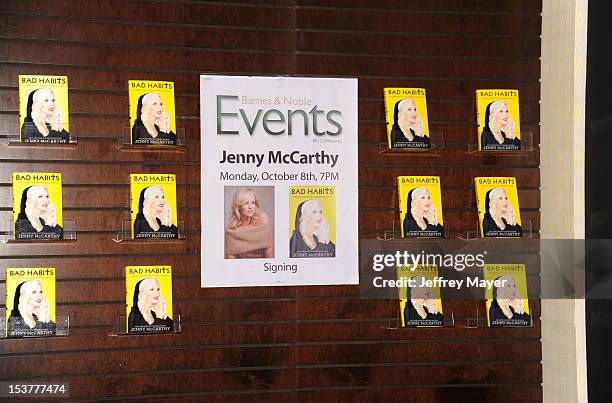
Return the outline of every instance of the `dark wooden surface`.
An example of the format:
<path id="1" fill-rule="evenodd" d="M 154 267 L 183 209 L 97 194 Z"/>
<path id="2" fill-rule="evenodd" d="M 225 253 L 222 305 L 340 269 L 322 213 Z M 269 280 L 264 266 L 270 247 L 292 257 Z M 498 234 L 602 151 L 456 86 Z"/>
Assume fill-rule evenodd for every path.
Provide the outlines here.
<path id="1" fill-rule="evenodd" d="M 441 175 L 445 223 L 454 237 L 476 229 L 473 176 L 517 176 L 522 219 L 530 222 L 536 238 L 539 227 L 539 149 L 515 156 L 469 154 L 467 144 L 476 142 L 474 91 L 479 88 L 519 88 L 522 128 L 539 143 L 540 1 L 430 0 L 402 1 L 337 0 L 211 1 L 153 0 L 75 1 L 5 0 L 0 3 L 0 133 L 15 131 L 18 114 L 17 74 L 59 74 L 69 76 L 71 125 L 78 128 L 79 142 L 75 148 L 0 146 L 0 223 L 11 220 L 10 176 L 13 171 L 52 171 L 64 174 L 64 218 L 76 221 L 79 232 L 77 242 L 0 245 L 0 296 L 5 290 L 5 267 L 57 267 L 58 313 L 71 316 L 70 337 L 0 341 L 0 380 L 42 380 L 70 382 L 71 400 L 230 401 L 399 401 L 422 402 L 473 401 L 538 401 L 542 400 L 539 302 L 531 301 L 535 327 L 526 329 L 470 329 L 462 328 L 390 330 L 385 327 L 397 314 L 397 301 L 360 300 L 358 287 L 267 287 L 236 289 L 200 289 L 199 186 L 199 73 L 229 73 L 359 77 L 359 169 L 360 237 L 373 237 L 397 224 L 397 193 L 393 185 L 397 175 Z M 173 265 L 175 311 L 182 314 L 184 332 L 177 335 L 121 337 L 110 336 L 116 317 L 124 312 L 124 265 L 163 264 Z M 175 172 L 178 180 L 179 220 L 186 222 L 187 240 L 150 244 L 111 240 L 129 214 L 128 174 L 135 172 Z M 116 146 L 128 122 L 127 79 L 153 79 L 175 81 L 177 126 L 185 129 L 188 148 L 177 151 L 127 151 Z M 386 86 L 426 87 L 431 133 L 444 137 L 444 150 L 427 154 L 380 153 L 380 144 L 386 142 L 382 89 Z M 482 301 L 445 301 L 445 309 L 462 318 L 485 308 Z"/>

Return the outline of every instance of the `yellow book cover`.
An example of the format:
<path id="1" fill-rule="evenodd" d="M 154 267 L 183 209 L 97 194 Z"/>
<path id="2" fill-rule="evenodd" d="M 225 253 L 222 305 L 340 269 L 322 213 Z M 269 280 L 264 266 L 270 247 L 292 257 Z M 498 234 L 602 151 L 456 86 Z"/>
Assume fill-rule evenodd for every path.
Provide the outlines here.
<path id="1" fill-rule="evenodd" d="M 56 305 L 55 268 L 6 268 L 6 337 L 33 337 L 50 336 L 56 334 Z"/>
<path id="2" fill-rule="evenodd" d="M 477 114 L 478 124 L 478 134 L 479 150 L 501 150 L 505 151 L 512 150 L 521 150 L 521 144 L 520 119 L 519 108 L 519 94 L 518 90 L 512 89 L 483 89 L 476 91 Z"/>
<path id="3" fill-rule="evenodd" d="M 384 93 L 385 113 L 387 125 L 388 149 L 430 149 L 430 135 L 428 121 L 426 97 L 426 93 L 425 89 L 419 88 L 384 88 Z"/>
<path id="4" fill-rule="evenodd" d="M 174 83 L 165 81 L 128 80 L 129 94 L 130 121 L 131 133 L 131 145 L 177 145 L 175 114 Z"/>
<path id="5" fill-rule="evenodd" d="M 178 238 L 177 217 L 176 182 L 176 176 L 172 174 L 130 174 L 130 189 L 132 232 L 132 239 L 149 239 L 154 238 L 173 239 Z"/>
<path id="6" fill-rule="evenodd" d="M 488 325 L 491 327 L 502 327 L 531 326 L 532 322 L 529 309 L 525 268 L 524 264 L 484 264 L 483 269 L 484 280 L 491 282 L 492 286 L 485 289 L 486 306 Z"/>
<path id="7" fill-rule="evenodd" d="M 401 327 L 440 327 L 444 325 L 442 303 L 439 286 L 433 280 L 438 277 L 438 269 L 436 265 L 418 265 L 414 266 L 397 266 L 397 279 L 402 282 L 402 287 L 399 286 Z"/>
<path id="8" fill-rule="evenodd" d="M 126 333 L 149 333 L 170 332 L 174 331 L 172 300 L 172 271 L 170 266 L 126 266 L 125 270 L 126 292 Z"/>
<path id="9" fill-rule="evenodd" d="M 58 173 L 12 173 L 12 180 L 14 233 L 14 239 L 21 240 L 63 239 L 62 190 L 62 175 Z"/>
<path id="10" fill-rule="evenodd" d="M 69 142 L 69 134 L 70 128 L 68 106 L 68 78 L 64 76 L 19 75 L 19 106 L 20 128 L 20 141 L 26 143 L 55 143 L 64 144 Z"/>
<path id="11" fill-rule="evenodd" d="M 444 238 L 442 207 L 440 178 L 436 176 L 401 176 L 397 178 L 400 213 L 400 218 L 402 237 L 433 237 Z"/>
<path id="12" fill-rule="evenodd" d="M 512 177 L 474 177 L 477 203 L 480 232 L 481 237 L 522 237 L 522 230 L 517 188 L 516 179 Z"/>
<path id="13" fill-rule="evenodd" d="M 328 258 L 336 256 L 336 186 L 289 186 L 289 232 L 291 236 L 289 242 L 291 258 Z"/>

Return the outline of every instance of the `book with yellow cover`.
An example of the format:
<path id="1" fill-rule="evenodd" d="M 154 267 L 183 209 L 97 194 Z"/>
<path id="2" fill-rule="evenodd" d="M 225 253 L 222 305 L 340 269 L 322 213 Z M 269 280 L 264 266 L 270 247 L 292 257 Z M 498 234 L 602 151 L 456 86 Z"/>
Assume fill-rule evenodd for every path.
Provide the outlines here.
<path id="1" fill-rule="evenodd" d="M 289 186 L 289 232 L 291 236 L 289 241 L 290 253 L 290 258 L 331 258 L 336 256 L 336 186 Z"/>
<path id="2" fill-rule="evenodd" d="M 401 327 L 440 327 L 444 325 L 444 321 L 440 291 L 439 287 L 434 279 L 438 277 L 438 270 L 436 265 L 418 265 L 414 266 L 397 266 L 397 276 L 398 280 L 403 282 L 403 286 L 399 288 L 401 320 Z"/>
<path id="3" fill-rule="evenodd" d="M 51 336 L 56 334 L 56 305 L 55 268 L 6 268 L 6 337 L 32 337 Z"/>
<path id="4" fill-rule="evenodd" d="M 500 150 L 504 151 L 521 149 L 520 115 L 519 112 L 519 94 L 518 90 L 512 89 L 483 89 L 476 91 L 477 114 L 478 124 L 478 134 L 479 150 Z"/>
<path id="5" fill-rule="evenodd" d="M 492 287 L 485 289 L 486 306 L 488 325 L 491 327 L 502 327 L 531 326 L 532 322 L 529 308 L 525 267 L 523 264 L 485 264 L 483 267 L 483 276 L 486 281 L 492 281 Z"/>
<path id="6" fill-rule="evenodd" d="M 430 135 L 428 121 L 426 97 L 426 93 L 425 89 L 419 88 L 384 88 L 384 95 L 385 111 L 387 126 L 388 149 L 430 149 Z"/>
<path id="7" fill-rule="evenodd" d="M 70 128 L 68 106 L 68 78 L 64 76 L 19 75 L 19 106 L 20 128 L 20 141 L 26 143 L 48 143 L 64 144 L 69 142 L 70 137 L 69 132 Z"/>
<path id="8" fill-rule="evenodd" d="M 172 270 L 170 266 L 125 266 L 126 292 L 126 333 L 147 333 L 174 332 L 172 301 Z"/>
<path id="9" fill-rule="evenodd" d="M 132 230 L 132 239 L 178 239 L 177 216 L 176 183 L 176 176 L 172 174 L 130 174 L 130 187 Z"/>
<path id="10" fill-rule="evenodd" d="M 63 239 L 62 188 L 62 175 L 58 173 L 12 173 L 12 180 L 13 204 L 14 239 L 22 240 Z"/>
<path id="11" fill-rule="evenodd" d="M 400 218 L 402 237 L 432 237 L 443 238 L 444 234 L 442 210 L 440 178 L 436 176 L 401 176 L 397 178 L 400 213 Z"/>
<path id="12" fill-rule="evenodd" d="M 131 133 L 131 145 L 177 145 L 175 114 L 174 83 L 165 81 L 128 80 L 129 94 L 130 121 Z"/>
<path id="13" fill-rule="evenodd" d="M 517 188 L 516 179 L 512 177 L 474 177 L 479 221 L 480 233 L 481 237 L 522 237 L 523 230 L 522 230 Z"/>

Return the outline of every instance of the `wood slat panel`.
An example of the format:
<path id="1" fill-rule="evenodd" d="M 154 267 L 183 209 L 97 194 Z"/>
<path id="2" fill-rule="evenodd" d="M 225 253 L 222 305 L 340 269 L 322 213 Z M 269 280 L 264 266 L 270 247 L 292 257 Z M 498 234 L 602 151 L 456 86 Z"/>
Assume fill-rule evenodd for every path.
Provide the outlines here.
<path id="1" fill-rule="evenodd" d="M 85 255 L 130 255 L 151 254 L 155 255 L 162 254 L 168 255 L 179 254 L 196 254 L 200 247 L 200 240 L 199 233 L 188 233 L 186 240 L 168 240 L 148 242 L 125 240 L 117 242 L 112 239 L 116 237 L 116 231 L 105 233 L 80 233 L 77 226 L 77 241 L 46 241 L 22 243 L 16 241 L 12 241 L 4 245 L 2 249 L 4 257 L 10 256 L 47 257 L 57 257 L 62 256 L 81 257 Z"/>
<path id="2" fill-rule="evenodd" d="M 214 360 L 218 358 L 207 349 L 199 349 L 193 348 L 188 350 L 147 350 L 123 352 L 97 353 L 95 358 L 85 356 L 81 353 L 59 358 L 56 365 L 50 372 L 39 365 L 40 357 L 21 357 L 20 365 L 2 365 L 0 376 L 8 379 L 39 378 L 46 377 L 94 375 L 98 376 L 109 373 L 132 373 L 141 371 L 139 361 L 145 361 L 150 364 L 152 370 L 161 372 L 171 370 L 180 362 L 183 367 L 181 372 L 186 372 L 190 370 L 204 370 L 214 365 Z M 236 367 L 251 367 L 286 366 L 291 356 L 278 354 L 285 349 L 277 351 L 269 349 L 253 349 L 244 355 L 252 358 L 235 360 Z M 226 372 L 222 370 L 213 371 L 209 369 L 204 377 L 213 377 L 220 372 Z M 49 355 L 45 359 L 53 356 Z"/>
<path id="3" fill-rule="evenodd" d="M 394 54 L 400 61 L 402 57 L 412 57 L 422 55 L 438 55 L 442 54 L 452 56 L 501 57 L 509 58 L 516 57 L 524 58 L 529 57 L 539 58 L 540 53 L 540 42 L 537 36 L 517 37 L 510 37 L 501 41 L 494 37 L 482 37 L 475 41 L 473 37 L 460 35 L 443 37 L 437 36 L 403 36 L 383 34 L 312 32 L 298 32 L 297 41 L 298 49 L 303 52 L 324 53 L 381 54 Z"/>
<path id="4" fill-rule="evenodd" d="M 0 244 L 0 296 L 5 292 L 5 267 L 57 267 L 57 313 L 71 316 L 70 337 L 0 341 L 0 380 L 52 380 L 70 383 L 70 400 L 173 401 L 387 401 L 542 401 L 540 302 L 530 298 L 534 327 L 498 329 L 464 327 L 465 319 L 485 310 L 483 300 L 444 300 L 444 313 L 455 315 L 456 327 L 438 329 L 390 329 L 398 314 L 397 300 L 364 300 L 359 286 L 222 288 L 200 289 L 200 160 L 199 73 L 328 76 L 359 77 L 359 237 L 369 239 L 399 223 L 395 181 L 398 175 L 440 175 L 445 223 L 452 238 L 477 229 L 473 183 L 474 176 L 517 176 L 523 224 L 530 222 L 537 240 L 540 216 L 539 130 L 541 0 L 513 0 L 497 3 L 480 0 L 430 0 L 373 2 L 362 0 L 242 0 L 238 2 L 163 0 L 112 0 L 97 2 L 21 0 L 0 2 L 0 222 L 12 222 L 11 172 L 63 172 L 64 219 L 77 220 L 78 241 Z M 18 134 L 18 78 L 19 74 L 68 75 L 70 86 L 70 120 L 80 142 L 72 147 L 7 146 L 6 134 Z M 123 272 L 126 265 L 172 264 L 174 312 L 182 315 L 182 334 L 110 337 L 119 316 L 125 313 Z M 124 220 L 129 220 L 129 173 L 173 173 L 177 175 L 178 215 L 187 227 L 186 240 L 157 242 L 113 241 Z M 118 147 L 129 122 L 127 81 L 131 79 L 175 81 L 177 127 L 185 130 L 186 147 L 175 150 L 137 150 Z M 533 142 L 533 151 L 505 155 L 468 152 L 477 139 L 474 93 L 481 88 L 518 88 L 523 134 Z M 386 134 L 382 89 L 392 87 L 426 87 L 432 140 L 445 146 L 425 154 L 383 152 Z M 540 290 L 537 255 L 530 249 L 524 252 L 530 292 Z"/>
<path id="5" fill-rule="evenodd" d="M 190 146 L 188 151 L 186 148 L 173 149 L 153 148 L 149 150 L 140 148 L 131 148 L 124 145 L 123 141 L 119 144 L 119 135 L 116 140 L 111 139 L 87 138 L 79 137 L 78 145 L 51 147 L 43 149 L 36 145 L 14 145 L 0 148 L 0 159 L 10 159 L 16 161 L 30 161 L 34 160 L 55 161 L 81 161 L 100 162 L 105 161 L 147 163 L 163 160 L 169 166 L 182 163 L 199 163 L 199 146 Z"/>
<path id="6" fill-rule="evenodd" d="M 135 1 L 113 0 L 106 1 L 102 4 L 90 3 L 76 3 L 72 0 L 57 0 L 51 4 L 33 0 L 14 1 L 4 2 L 0 10 L 6 12 L 33 14 L 42 14 L 47 16 L 60 17 L 66 16 L 92 18 L 98 20 L 136 21 L 141 23 L 166 24 L 172 24 L 221 25 L 229 27 L 255 27 L 265 29 L 291 29 L 293 22 L 291 16 L 294 12 L 291 8 L 268 6 L 259 4 L 253 5 L 227 4 L 195 2 L 190 3 L 173 1 L 160 2 L 154 1 Z M 271 3 L 287 4 L 287 0 L 276 0 Z"/>
<path id="7" fill-rule="evenodd" d="M 268 320 L 277 321 L 281 320 L 286 321 L 295 320 L 295 301 L 263 301 L 255 303 L 247 302 L 243 303 L 237 302 L 232 303 L 222 302 L 212 303 L 208 301 L 193 301 L 181 302 L 177 300 L 173 305 L 173 311 L 180 314 L 184 321 L 211 320 L 218 318 L 223 318 L 227 321 L 263 321 Z M 58 311 L 60 315 L 70 316 L 72 325 L 78 324 L 82 326 L 96 326 L 101 325 L 110 329 L 115 324 L 120 316 L 125 315 L 125 302 L 106 301 L 95 304 L 69 304 L 65 305 L 59 304 Z M 179 300 L 180 292 L 174 294 Z M 108 330 L 109 335 L 112 330 Z"/>
<path id="8" fill-rule="evenodd" d="M 427 58 L 423 59 L 413 60 L 409 63 L 398 63 L 395 56 L 382 57 L 358 56 L 351 55 L 345 56 L 328 55 L 324 58 L 298 54 L 297 59 L 298 73 L 303 74 L 322 74 L 342 76 L 369 76 L 402 77 L 406 76 L 413 77 L 431 77 L 434 70 L 436 76 L 459 78 L 487 77 L 515 78 L 538 80 L 540 72 L 539 61 L 527 61 L 514 59 L 508 60 L 495 60 L 485 59 L 472 63 L 467 63 L 463 60 L 447 57 L 432 59 Z M 2 47 L 0 42 L 0 52 L 2 52 Z"/>
<path id="9" fill-rule="evenodd" d="M 90 350 L 105 351 L 139 349 L 155 349 L 171 346 L 175 348 L 207 348 L 212 351 L 216 348 L 230 349 L 235 345 L 248 345 L 251 349 L 260 344 L 322 343 L 332 340 L 339 342 L 370 342 L 375 339 L 386 342 L 395 341 L 413 341 L 415 345 L 434 342 L 448 342 L 461 343 L 467 340 L 479 341 L 538 339 L 540 332 L 540 321 L 534 321 L 533 328 L 498 328 L 494 329 L 482 328 L 473 329 L 457 328 L 450 334 L 442 329 L 387 329 L 389 320 L 380 319 L 376 321 L 317 321 L 294 323 L 270 320 L 263 323 L 245 322 L 225 323 L 187 323 L 185 331 L 181 334 L 164 336 L 163 338 L 147 337 L 110 337 L 111 327 L 98 326 L 92 327 L 83 326 L 74 328 L 69 338 L 65 337 L 21 340 L 5 340 L 3 353 L 8 356 L 25 356 L 33 354 L 44 355 L 53 352 L 60 354 Z M 217 366 L 222 367 L 224 363 L 218 357 Z"/>
<path id="10" fill-rule="evenodd" d="M 255 323 L 215 324 L 190 323 L 182 334 L 172 334 L 161 337 L 130 337 L 124 336 L 108 337 L 113 330 L 109 327 L 80 327 L 73 329 L 69 338 L 64 337 L 21 340 L 6 340 L 4 353 L 8 356 L 15 357 L 24 357 L 34 354 L 40 356 L 54 353 L 58 359 L 70 353 L 80 353 L 90 350 L 105 352 L 135 350 L 148 351 L 171 347 L 177 349 L 183 349 L 187 351 L 192 348 L 208 349 L 212 367 L 240 366 L 236 364 L 224 365 L 223 356 L 225 350 L 231 358 L 234 350 L 238 352 L 242 349 L 271 349 L 260 345 L 274 345 L 274 349 L 281 350 L 281 344 L 287 345 L 295 342 L 295 325 L 284 323 Z M 290 346 L 285 346 L 283 354 L 288 355 Z M 252 364 L 257 367 L 257 362 Z"/>
<path id="11" fill-rule="evenodd" d="M 300 400 L 304 402 L 316 402 L 333 400 L 342 401 L 373 401 L 379 399 L 383 401 L 396 401 L 400 395 L 408 399 L 417 396 L 419 403 L 439 403 L 453 401 L 474 401 L 485 402 L 490 401 L 527 402 L 542 402 L 542 389 L 540 384 L 506 385 L 495 385 L 459 386 L 452 384 L 447 385 L 414 387 L 374 388 L 358 388 L 354 390 L 344 390 L 338 391 L 338 389 L 306 391 L 300 394 Z"/>
<path id="12" fill-rule="evenodd" d="M 379 363 L 426 362 L 436 361 L 453 362 L 513 361 L 520 362 L 528 360 L 533 361 L 541 359 L 541 346 L 538 340 L 520 342 L 512 341 L 499 341 L 488 343 L 481 342 L 470 344 L 470 348 L 459 348 L 451 343 L 440 343 L 433 348 L 401 348 L 397 345 L 393 344 L 322 345 L 307 346 L 299 349 L 300 361 L 303 365 L 326 364 L 347 364 L 363 362 Z M 460 344 L 465 347 L 465 342 Z"/>
<path id="13" fill-rule="evenodd" d="M 467 366 L 458 373 L 456 366 L 434 365 L 403 368 L 399 371 L 397 367 L 356 367 L 300 369 L 299 374 L 299 387 L 318 387 L 398 385 L 450 384 L 448 383 L 477 384 L 487 383 L 506 384 L 527 383 L 541 377 L 541 369 L 539 361 L 534 363 L 506 364 L 498 363 Z"/>
<path id="14" fill-rule="evenodd" d="M 85 18 L 78 19 L 60 15 L 53 19 L 60 23 L 49 26 L 45 23 L 49 17 L 45 15 L 37 15 L 5 13 L 0 15 L 0 24 L 5 26 L 3 37 L 22 38 L 44 38 L 58 41 L 108 43 L 115 43 L 125 45 L 148 46 L 154 45 L 159 46 L 191 48 L 209 48 L 225 50 L 230 49 L 284 51 L 289 51 L 293 50 L 294 34 L 289 31 L 256 30 L 243 28 L 191 26 L 138 24 L 139 23 L 119 20 L 100 22 Z"/>
<path id="15" fill-rule="evenodd" d="M 110 114 L 124 117 L 129 127 L 129 108 L 127 91 L 114 94 L 77 90 L 70 92 L 71 113 L 84 114 Z M 428 117 L 433 121 L 460 121 L 475 113 L 475 106 L 472 102 L 448 101 L 439 101 L 428 99 L 429 103 L 428 110 Z M 376 99 L 359 99 L 358 110 L 360 120 L 377 120 L 385 123 L 385 111 L 382 97 Z M 190 93 L 186 94 L 175 94 L 175 108 L 181 116 L 195 118 L 199 117 L 199 98 L 197 93 Z M 5 111 L 11 111 L 18 112 L 19 99 L 15 88 L 0 90 L 0 108 Z M 539 121 L 538 108 L 533 108 L 539 104 L 538 100 L 521 102 L 521 121 L 528 122 Z"/>
<path id="16" fill-rule="evenodd" d="M 284 392 L 294 384 L 295 376 L 294 369 L 268 369 L 264 370 L 225 371 L 213 373 L 205 372 L 192 372 L 168 373 L 148 375 L 146 373 L 135 376 L 131 374 L 108 376 L 74 377 L 62 376 L 54 378 L 47 377 L 44 379 L 59 379 L 70 384 L 70 395 L 72 399 L 94 399 L 98 400 L 102 398 L 114 399 L 118 396 L 143 399 L 149 396 L 158 397 L 166 394 L 168 399 L 178 394 L 192 394 L 197 395 L 222 394 L 233 391 L 240 390 L 246 392 L 266 392 L 276 389 Z"/>
<path id="17" fill-rule="evenodd" d="M 417 12 L 430 12 L 435 11 L 447 13 L 452 13 L 454 12 L 463 14 L 468 13 L 472 14 L 479 13 L 529 13 L 538 15 L 541 11 L 541 0 L 508 0 L 498 4 L 479 0 L 464 0 L 449 2 L 445 0 L 417 0 L 409 2 L 401 0 L 390 0 L 383 2 L 372 2 L 368 0 L 298 0 L 297 4 L 301 7 L 332 8 L 339 8 L 383 9 L 387 10 L 391 13 L 408 11 Z"/>
<path id="18" fill-rule="evenodd" d="M 516 79 L 504 79 L 497 77 L 487 80 L 480 78 L 456 80 L 450 79 L 425 77 L 411 78 L 404 77 L 391 79 L 387 78 L 359 78 L 359 97 L 382 98 L 382 89 L 386 87 L 423 87 L 427 89 L 428 99 L 452 99 L 462 101 L 472 101 L 475 96 L 475 90 L 483 88 L 494 88 L 500 85 L 521 90 L 521 100 L 538 100 L 540 92 L 539 82 Z M 0 61 L 0 86 L 16 88 L 18 74 L 39 74 L 41 70 L 50 75 L 68 75 L 70 89 L 110 91 L 114 93 L 127 91 L 127 81 L 131 79 L 137 74 L 139 79 L 156 80 L 168 80 L 168 74 L 163 72 L 152 72 L 144 66 L 137 73 L 102 67 L 95 69 L 85 66 L 45 65 L 34 62 L 26 64 Z M 176 93 L 194 92 L 194 83 L 198 81 L 199 72 L 172 72 L 172 79 L 175 84 Z"/>
<path id="19" fill-rule="evenodd" d="M 394 13 L 392 8 L 387 10 L 363 9 L 345 9 L 341 10 L 318 8 L 299 8 L 296 22 L 298 29 L 319 30 L 331 30 L 389 32 L 402 33 L 403 35 L 420 34 L 465 33 L 483 35 L 528 35 L 539 36 L 541 29 L 541 19 L 539 15 L 511 15 L 503 13 L 495 14 L 481 14 L 473 13 L 456 15 L 444 13 Z"/>
<path id="20" fill-rule="evenodd" d="M 138 58 L 134 58 L 135 49 L 102 46 L 94 47 L 90 46 L 58 42 L 42 43 L 38 40 L 12 40 L 0 39 L 0 61 L 8 61 L 35 62 L 39 63 L 96 66 L 111 66 L 126 70 L 139 68 L 144 65 L 150 68 L 160 68 L 170 70 L 187 70 L 192 72 L 203 71 L 228 71 L 243 72 L 247 71 L 271 74 L 282 74 L 291 63 L 293 59 L 293 55 L 278 55 L 263 53 L 252 53 L 228 52 L 221 55 L 217 52 L 206 50 L 180 50 L 170 49 L 162 51 L 157 49 L 143 48 L 137 50 Z"/>
<path id="21" fill-rule="evenodd" d="M 535 321 L 533 328 L 501 328 L 493 330 L 486 328 L 471 329 L 457 328 L 450 333 L 440 329 L 404 329 L 388 330 L 388 322 L 382 321 L 375 322 L 358 322 L 348 323 L 344 322 L 332 323 L 299 323 L 299 341 L 316 342 L 323 342 L 334 339 L 338 342 L 356 340 L 360 341 L 375 340 L 392 340 L 432 341 L 467 340 L 491 340 L 539 338 L 540 330 L 540 321 Z"/>
<path id="22" fill-rule="evenodd" d="M 539 163 L 539 153 L 533 151 L 525 152 L 515 155 L 510 154 L 502 155 L 496 154 L 492 155 L 485 152 L 467 152 L 465 144 L 461 145 L 446 144 L 444 151 L 436 151 L 431 153 L 427 153 L 410 151 L 386 151 L 386 144 L 361 143 L 359 146 L 359 163 L 365 165 L 400 165 L 407 166 L 411 165 L 426 166 L 438 166 L 442 164 L 446 165 L 467 166 L 484 166 L 523 167 L 527 166 L 536 167 Z M 413 168 L 407 167 L 405 172 L 413 172 L 423 168 Z M 477 147 L 475 143 L 473 147 Z"/>

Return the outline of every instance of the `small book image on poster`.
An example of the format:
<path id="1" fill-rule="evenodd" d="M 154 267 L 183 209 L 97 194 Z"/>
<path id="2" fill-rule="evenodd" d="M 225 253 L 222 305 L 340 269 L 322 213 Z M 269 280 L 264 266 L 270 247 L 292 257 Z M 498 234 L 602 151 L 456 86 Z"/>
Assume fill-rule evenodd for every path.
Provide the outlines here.
<path id="1" fill-rule="evenodd" d="M 31 143 L 64 144 L 69 143 L 70 137 L 69 132 L 68 93 L 68 78 L 64 76 L 19 75 L 19 106 L 20 128 L 20 141 L 24 143 Z"/>
<path id="2" fill-rule="evenodd" d="M 266 259 L 275 257 L 274 238 L 275 206 L 275 186 L 224 186 L 225 213 L 224 222 L 226 222 L 224 236 L 225 259 Z"/>
<path id="3" fill-rule="evenodd" d="M 336 256 L 336 186 L 289 186 L 289 231 L 291 235 L 289 241 L 289 258 L 332 258 Z"/>
<path id="4" fill-rule="evenodd" d="M 440 177 L 435 176 L 401 176 L 397 178 L 399 199 L 400 217 L 402 236 L 406 238 L 415 237 L 425 237 L 444 238 L 444 232 L 442 210 Z"/>
<path id="5" fill-rule="evenodd" d="M 476 90 L 476 96 L 478 127 L 478 136 L 479 150 L 486 151 L 504 151 L 521 150 L 521 144 L 520 119 L 519 108 L 519 91 L 514 89 L 485 89 L 481 90 Z"/>
<path id="6" fill-rule="evenodd" d="M 531 326 L 532 320 L 530 313 L 528 299 L 525 265 L 521 264 L 485 264 L 483 267 L 483 273 L 484 279 L 492 284 L 485 292 L 487 317 L 489 327 L 516 327 Z"/>
<path id="7" fill-rule="evenodd" d="M 523 233 L 521 222 L 517 189 L 516 179 L 512 177 L 474 177 L 480 232 L 481 237 L 522 237 Z"/>
<path id="8" fill-rule="evenodd" d="M 427 112 L 426 93 L 425 89 L 419 88 L 384 88 L 384 94 L 385 112 L 387 125 L 388 149 L 429 149 L 431 146 Z"/>
<path id="9" fill-rule="evenodd" d="M 174 328 L 172 304 L 172 271 L 170 266 L 126 266 L 125 270 L 126 282 L 126 333 L 158 333 L 173 332 Z"/>
<path id="10" fill-rule="evenodd" d="M 56 305 L 55 268 L 6 268 L 6 337 L 12 338 L 52 336 L 56 334 Z"/>
<path id="11" fill-rule="evenodd" d="M 131 205 L 132 239 L 178 239 L 177 216 L 176 176 L 172 174 L 130 174 L 130 193 Z"/>
<path id="12" fill-rule="evenodd" d="M 438 277 L 438 270 L 436 265 L 397 266 L 397 279 L 403 283 L 399 288 L 400 304 L 400 317 L 401 327 L 442 327 L 444 324 L 444 320 L 440 290 L 434 279 Z"/>
<path id="13" fill-rule="evenodd" d="M 58 173 L 13 173 L 12 178 L 13 206 L 14 232 L 14 240 L 55 240 L 64 238 L 62 206 L 62 175 Z"/>
<path id="14" fill-rule="evenodd" d="M 174 82 L 154 81 L 128 80 L 129 94 L 130 121 L 131 133 L 131 145 L 165 145 L 172 146 L 177 145 L 175 114 Z"/>

